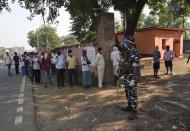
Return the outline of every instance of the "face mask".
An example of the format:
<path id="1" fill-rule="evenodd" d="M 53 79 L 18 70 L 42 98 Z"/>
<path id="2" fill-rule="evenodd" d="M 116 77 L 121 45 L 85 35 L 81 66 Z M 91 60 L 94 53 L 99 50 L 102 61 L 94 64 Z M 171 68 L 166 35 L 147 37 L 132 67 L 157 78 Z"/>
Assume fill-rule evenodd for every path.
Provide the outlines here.
<path id="1" fill-rule="evenodd" d="M 47 59 L 48 54 L 46 52 L 44 55 L 45 59 Z"/>
<path id="2" fill-rule="evenodd" d="M 36 58 L 35 57 L 33 61 L 36 62 L 39 60 Z"/>

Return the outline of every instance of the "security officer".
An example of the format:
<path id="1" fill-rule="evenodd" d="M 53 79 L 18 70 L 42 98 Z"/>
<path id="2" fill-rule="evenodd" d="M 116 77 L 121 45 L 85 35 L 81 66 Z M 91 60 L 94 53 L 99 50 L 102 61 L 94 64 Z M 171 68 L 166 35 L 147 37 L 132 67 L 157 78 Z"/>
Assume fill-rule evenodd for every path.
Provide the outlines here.
<path id="1" fill-rule="evenodd" d="M 124 58 L 124 65 L 123 67 L 124 79 L 125 93 L 128 100 L 128 106 L 124 108 L 121 109 L 125 111 L 131 112 L 131 113 L 128 118 L 129 120 L 133 120 L 137 118 L 137 87 L 136 74 L 137 70 L 139 67 L 139 61 L 140 57 L 136 49 L 133 41 L 135 40 L 131 39 L 130 40 L 126 40 L 128 41 L 123 44 L 125 44 L 123 50 L 124 48 L 122 55 Z"/>

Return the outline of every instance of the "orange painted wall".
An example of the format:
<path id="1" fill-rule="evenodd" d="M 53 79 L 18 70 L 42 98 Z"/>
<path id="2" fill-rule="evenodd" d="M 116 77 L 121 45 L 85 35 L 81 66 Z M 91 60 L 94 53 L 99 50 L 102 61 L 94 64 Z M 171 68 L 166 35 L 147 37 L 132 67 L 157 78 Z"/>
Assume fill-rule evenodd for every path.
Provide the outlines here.
<path id="1" fill-rule="evenodd" d="M 160 47 L 159 48 L 159 49 L 161 53 L 163 59 L 163 56 L 165 49 L 162 49 L 162 39 L 166 39 L 166 45 L 169 45 L 171 50 L 175 49 L 174 48 L 173 44 L 175 39 L 178 39 L 180 42 L 180 47 L 179 45 L 180 49 L 178 50 L 180 50 L 179 54 L 181 55 L 178 57 L 182 57 L 183 55 L 183 32 L 176 31 L 162 30 L 155 30 L 155 45 Z M 174 52 L 175 54 L 175 51 Z"/>
<path id="2" fill-rule="evenodd" d="M 136 32 L 135 35 L 135 42 L 138 50 L 140 54 L 152 54 L 153 48 L 154 50 L 155 40 L 155 35 L 154 31 L 150 30 L 146 30 L 148 31 L 138 32 Z"/>
<path id="3" fill-rule="evenodd" d="M 166 45 L 169 45 L 171 50 L 173 50 L 173 43 L 175 39 L 178 39 L 180 42 L 180 50 L 179 54 L 180 54 L 179 58 L 182 58 L 183 56 L 183 32 L 181 31 L 175 30 L 155 29 L 151 29 L 149 30 L 137 31 L 135 34 L 135 42 L 138 50 L 140 54 L 149 54 L 151 57 L 151 55 L 153 51 L 155 46 L 159 46 L 159 49 L 161 53 L 162 59 L 165 49 L 162 49 L 162 39 L 166 39 Z M 118 34 L 117 34 L 119 42 L 122 43 L 123 43 L 124 37 L 124 33 L 120 33 Z"/>

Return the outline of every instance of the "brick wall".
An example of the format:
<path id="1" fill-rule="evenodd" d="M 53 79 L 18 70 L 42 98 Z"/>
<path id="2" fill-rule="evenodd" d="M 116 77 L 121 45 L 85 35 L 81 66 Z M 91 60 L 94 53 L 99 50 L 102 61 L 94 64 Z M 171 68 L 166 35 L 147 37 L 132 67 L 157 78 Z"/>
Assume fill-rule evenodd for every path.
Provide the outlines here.
<path id="1" fill-rule="evenodd" d="M 112 78 L 113 74 L 112 76 L 112 63 L 110 59 L 110 55 L 113 47 L 115 44 L 115 39 L 114 22 L 114 14 L 112 13 L 107 13 L 103 12 L 99 14 L 98 23 L 98 46 L 102 47 L 103 51 L 103 55 L 105 59 L 106 68 L 105 69 L 105 75 L 106 77 L 104 78 L 109 80 L 106 81 L 110 81 L 109 79 Z"/>

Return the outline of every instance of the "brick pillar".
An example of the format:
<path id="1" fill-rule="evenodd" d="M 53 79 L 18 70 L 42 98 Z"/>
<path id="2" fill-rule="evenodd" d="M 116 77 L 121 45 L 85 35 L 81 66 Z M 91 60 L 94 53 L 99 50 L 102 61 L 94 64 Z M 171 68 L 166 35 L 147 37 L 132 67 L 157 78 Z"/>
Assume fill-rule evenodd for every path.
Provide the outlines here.
<path id="1" fill-rule="evenodd" d="M 105 60 L 105 77 L 104 77 L 106 82 L 110 82 L 114 81 L 111 79 L 113 78 L 112 63 L 110 59 L 110 55 L 113 47 L 115 43 L 115 39 L 114 22 L 114 14 L 112 13 L 101 12 L 100 14 L 99 12 L 98 25 L 98 46 L 102 47 L 103 51 L 103 55 Z"/>

